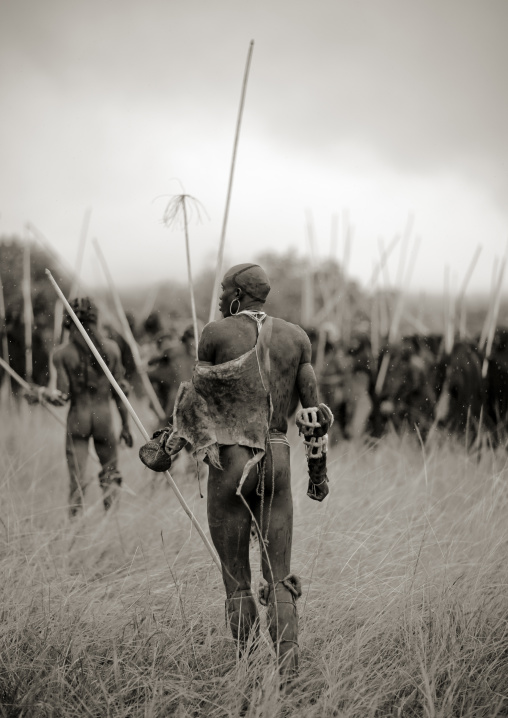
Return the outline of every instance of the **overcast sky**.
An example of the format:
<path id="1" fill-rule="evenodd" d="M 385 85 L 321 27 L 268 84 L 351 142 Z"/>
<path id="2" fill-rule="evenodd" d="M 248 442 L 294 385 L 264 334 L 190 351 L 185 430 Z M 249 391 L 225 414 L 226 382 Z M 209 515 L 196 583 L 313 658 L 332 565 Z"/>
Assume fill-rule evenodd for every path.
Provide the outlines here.
<path id="1" fill-rule="evenodd" d="M 255 43 L 235 175 L 226 246 L 228 263 L 248 261 L 265 249 L 307 251 L 305 215 L 313 212 L 318 257 L 343 256 L 345 212 L 354 228 L 349 272 L 365 286 L 378 259 L 380 237 L 386 245 L 403 230 L 410 212 L 414 213 L 414 234 L 422 239 L 412 282 L 413 289 L 441 290 L 446 264 L 450 267 L 452 284 L 460 285 L 478 243 L 484 247 L 470 285 L 472 291 L 489 290 L 494 259 L 504 254 L 508 231 L 508 2 L 504 0 L 333 0 L 325 1 L 159 0 L 2 0 L 0 7 L 0 234 L 21 233 L 26 222 L 33 222 L 73 265 L 85 209 L 91 207 L 90 237 L 98 237 L 119 286 L 186 276 L 183 232 L 164 228 L 161 218 L 170 195 L 184 191 L 199 198 L 209 216 L 189 228 L 195 272 L 215 260 L 222 222 L 242 78 L 250 39 Z M 84 264 L 85 281 L 101 281 L 90 244 Z M 331 215 L 340 214 L 338 241 L 331 242 Z M 395 252 L 388 273 L 395 279 L 399 257 Z"/>

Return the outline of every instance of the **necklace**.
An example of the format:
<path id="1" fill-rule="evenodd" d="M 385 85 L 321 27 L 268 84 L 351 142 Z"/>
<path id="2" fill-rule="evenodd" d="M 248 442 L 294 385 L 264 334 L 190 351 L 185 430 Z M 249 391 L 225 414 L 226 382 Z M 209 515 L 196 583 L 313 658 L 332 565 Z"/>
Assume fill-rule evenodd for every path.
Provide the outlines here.
<path id="1" fill-rule="evenodd" d="M 261 329 L 263 321 L 266 319 L 267 315 L 265 312 L 258 310 L 243 310 L 239 312 L 234 316 L 238 316 L 243 314 L 247 316 L 256 322 L 258 335 Z"/>

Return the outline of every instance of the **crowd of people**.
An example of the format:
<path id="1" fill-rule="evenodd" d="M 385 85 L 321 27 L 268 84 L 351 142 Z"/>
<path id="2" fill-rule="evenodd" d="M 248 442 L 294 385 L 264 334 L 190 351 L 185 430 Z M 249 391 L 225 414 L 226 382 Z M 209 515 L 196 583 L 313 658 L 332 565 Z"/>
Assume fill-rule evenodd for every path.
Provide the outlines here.
<path id="1" fill-rule="evenodd" d="M 447 436 L 453 434 L 473 442 L 481 430 L 496 444 L 506 439 L 508 424 L 508 330 L 499 326 L 494 335 L 489 356 L 478 340 L 456 340 L 450 352 L 446 351 L 443 337 L 439 335 L 411 335 L 402 338 L 399 342 L 385 345 L 376 357 L 373 353 L 369 336 L 365 334 L 355 336 L 348 346 L 339 340 L 335 342 L 327 340 L 318 380 L 322 397 L 332 408 L 336 419 L 335 438 L 355 439 L 364 436 L 379 437 L 388 431 L 418 431 L 424 440 L 435 428 L 443 428 Z M 316 333 L 312 333 L 314 347 L 318 344 Z"/>

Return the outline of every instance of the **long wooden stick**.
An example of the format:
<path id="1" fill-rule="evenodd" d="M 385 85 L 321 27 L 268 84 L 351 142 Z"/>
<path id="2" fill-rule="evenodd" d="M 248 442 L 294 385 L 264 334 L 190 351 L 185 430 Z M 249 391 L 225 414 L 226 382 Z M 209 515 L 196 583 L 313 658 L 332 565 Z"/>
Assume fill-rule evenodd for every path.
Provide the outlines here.
<path id="1" fill-rule="evenodd" d="M 131 329 L 118 293 L 115 286 L 105 258 L 98 241 L 95 237 L 92 242 L 98 258 L 107 280 L 108 284 L 123 331 L 125 338 L 128 343 L 131 350 L 136 367 L 142 381 L 144 389 L 151 404 L 160 421 L 166 422 L 167 418 L 166 413 L 161 405 L 159 400 L 148 377 L 140 355 L 138 345 L 132 333 Z"/>
<path id="2" fill-rule="evenodd" d="M 416 237 L 412 250 L 403 285 L 401 288 L 389 331 L 388 338 L 389 345 L 395 342 L 397 335 L 401 318 L 403 314 L 405 298 L 405 292 L 409 287 L 414 267 L 415 266 L 420 244 L 420 238 Z M 390 358 L 389 349 L 383 357 L 379 372 L 376 380 L 375 391 L 379 397 L 381 394 L 382 390 L 389 366 Z M 409 230 L 410 232 L 410 226 L 408 222 Z"/>
<path id="3" fill-rule="evenodd" d="M 339 215 L 338 213 L 333 213 L 331 219 L 331 223 L 330 246 L 330 258 L 332 261 L 336 261 L 336 257 L 338 241 Z"/>
<path id="4" fill-rule="evenodd" d="M 482 250 L 482 245 L 478 245 L 476 249 L 470 264 L 467 270 L 456 301 L 459 313 L 459 337 L 461 340 L 465 338 L 466 334 L 466 304 L 465 300 L 466 290 Z"/>
<path id="5" fill-rule="evenodd" d="M 6 312 L 5 303 L 2 280 L 0 275 L 0 331 L 2 335 L 2 351 L 4 359 L 8 364 L 9 360 L 8 339 L 7 335 Z"/>
<path id="6" fill-rule="evenodd" d="M 24 312 L 23 311 L 24 322 L 25 358 L 25 371 L 26 377 L 30 382 L 33 372 L 32 347 L 32 331 L 33 313 L 31 297 L 30 257 L 30 246 L 27 240 L 23 250 L 23 273 L 22 288 Z"/>
<path id="7" fill-rule="evenodd" d="M 72 298 L 79 295 L 81 280 L 81 271 L 84 253 L 86 245 L 91 214 L 91 208 L 87 208 L 85 211 L 79 242 L 75 268 L 73 278 L 73 282 L 69 293 L 69 297 Z"/>
<path id="8" fill-rule="evenodd" d="M 9 366 L 9 352 L 6 317 L 6 311 L 2 280 L 0 274 L 0 332 L 2 336 L 2 353 L 5 361 Z M 8 404 L 10 408 L 12 399 L 10 383 L 6 373 L 5 377 L 6 381 L 4 386 L 3 384 L 1 388 L 5 390 Z"/>
<path id="9" fill-rule="evenodd" d="M 220 281 L 222 273 L 223 258 L 226 232 L 235 166 L 237 150 L 239 138 L 244 105 L 247 85 L 251 61 L 254 45 L 253 39 L 250 43 L 247 58 L 244 74 L 238 115 L 230 171 L 226 202 L 218 253 L 215 278 L 211 301 L 210 309 L 209 322 L 213 321 L 216 315 Z"/>
<path id="10" fill-rule="evenodd" d="M 76 279 L 74 270 L 61 256 L 53 247 L 51 243 L 45 235 L 32 223 L 27 223 L 27 227 L 31 232 L 33 236 L 49 254 L 55 263 L 58 264 L 62 274 L 72 286 Z M 101 313 L 102 317 L 112 324 L 115 328 L 119 329 L 119 324 L 115 316 L 110 310 L 106 303 L 96 300 L 96 303 Z"/>
<path id="11" fill-rule="evenodd" d="M 80 333 L 103 370 L 111 384 L 133 420 L 145 441 L 149 441 L 150 437 L 126 396 L 99 353 L 61 290 L 48 269 L 46 269 L 46 273 L 50 281 Z M 216 565 L 221 571 L 221 564 L 213 548 L 200 525 L 183 497 L 169 471 L 165 471 L 164 474 L 168 482 L 174 491 L 183 509 L 191 521 L 204 543 Z"/>
<path id="12" fill-rule="evenodd" d="M 24 389 L 28 392 L 33 393 L 33 387 L 27 382 L 5 361 L 0 357 L 0 366 Z M 41 405 L 53 416 L 58 423 L 65 427 L 66 425 L 62 419 L 50 405 L 43 401 L 40 401 Z"/>
<path id="13" fill-rule="evenodd" d="M 493 343 L 497 322 L 500 304 L 504 276 L 507 260 L 507 256 L 505 253 L 499 272 L 498 280 L 495 292 L 493 308 L 492 309 L 490 324 L 487 337 L 487 341 L 484 361 L 482 367 L 482 377 L 485 378 L 487 376 L 488 364 L 492 350 Z"/>
<path id="14" fill-rule="evenodd" d="M 190 246 L 188 231 L 188 223 L 185 196 L 182 201 L 182 209 L 183 213 L 186 250 L 188 276 L 189 288 L 191 303 L 191 308 L 194 333 L 196 357 L 197 355 L 197 350 L 199 342 L 199 337 L 197 321 L 197 316 L 192 275 L 191 267 Z"/>
<path id="15" fill-rule="evenodd" d="M 496 256 L 493 263 L 491 282 L 491 289 L 489 298 L 489 302 L 480 337 L 478 348 L 482 350 L 487 340 L 489 329 L 491 322 L 491 317 L 495 300 L 496 289 L 498 281 L 498 259 Z"/>

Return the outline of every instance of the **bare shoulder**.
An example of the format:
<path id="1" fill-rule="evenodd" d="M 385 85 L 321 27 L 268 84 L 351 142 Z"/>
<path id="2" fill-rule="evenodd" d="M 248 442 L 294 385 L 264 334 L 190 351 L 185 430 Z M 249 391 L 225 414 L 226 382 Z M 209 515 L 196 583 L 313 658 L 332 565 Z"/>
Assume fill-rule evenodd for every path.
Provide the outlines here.
<path id="1" fill-rule="evenodd" d="M 121 354 L 119 345 L 113 340 L 103 336 L 102 340 L 104 349 L 108 356 L 113 357 L 116 359 L 121 360 Z"/>
<path id="2" fill-rule="evenodd" d="M 300 362 L 310 361 L 311 344 L 307 334 L 300 326 L 279 318 L 273 318 L 273 332 L 276 338 L 280 339 L 286 346 L 288 345 L 301 354 Z"/>
<path id="3" fill-rule="evenodd" d="M 215 348 L 220 341 L 224 334 L 222 326 L 225 320 L 209 322 L 203 329 L 199 340 L 198 351 L 198 359 L 202 361 L 213 361 L 215 350 Z"/>
<path id="4" fill-rule="evenodd" d="M 73 355 L 73 347 L 69 343 L 56 347 L 52 353 L 52 360 L 55 366 L 64 364 L 63 363 Z"/>
<path id="5" fill-rule="evenodd" d="M 275 331 L 289 340 L 292 340 L 303 347 L 310 345 L 310 341 L 305 331 L 298 325 L 279 318 L 273 317 L 273 326 Z"/>

